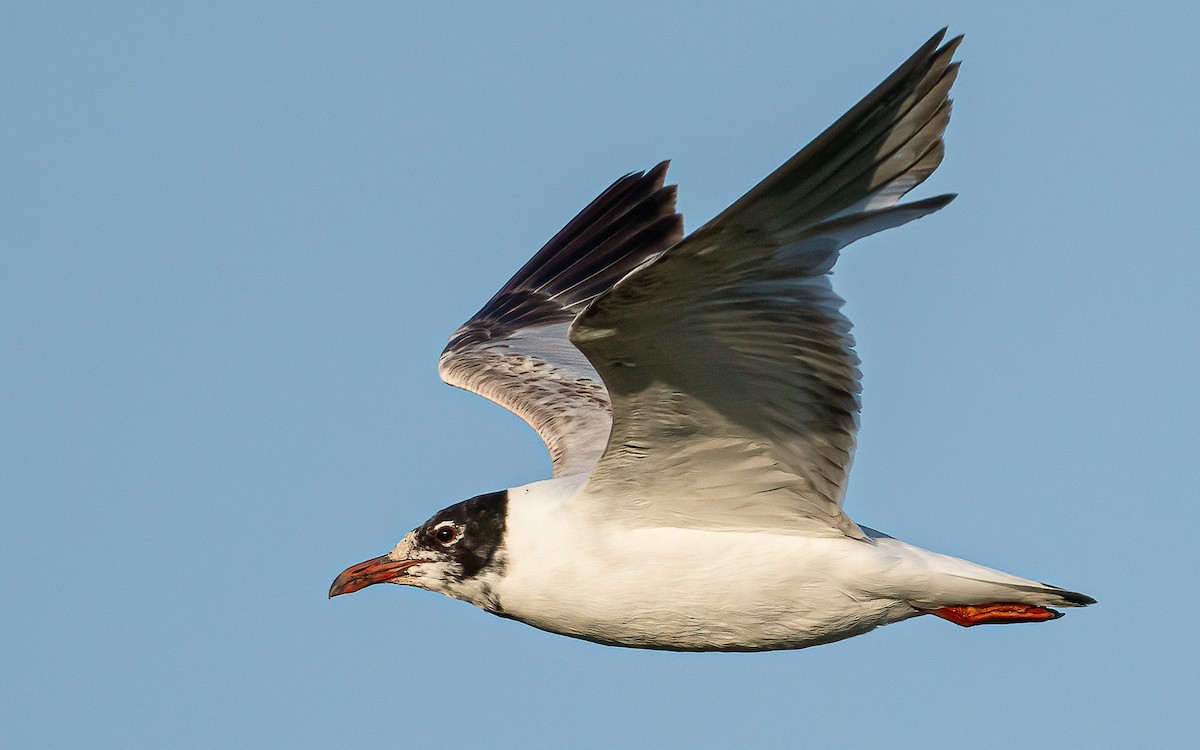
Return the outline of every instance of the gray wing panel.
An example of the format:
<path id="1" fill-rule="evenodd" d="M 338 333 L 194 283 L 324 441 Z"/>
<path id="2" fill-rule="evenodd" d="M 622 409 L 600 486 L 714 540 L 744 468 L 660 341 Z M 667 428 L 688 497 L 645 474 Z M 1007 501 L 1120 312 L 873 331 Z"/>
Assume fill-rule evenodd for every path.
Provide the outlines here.
<path id="1" fill-rule="evenodd" d="M 940 47 L 940 33 L 837 123 L 713 221 L 600 296 L 572 325 L 571 338 L 590 360 L 608 388 L 615 414 L 611 438 L 584 491 L 640 522 L 729 527 L 794 528 L 801 533 L 863 535 L 841 510 L 856 432 L 860 375 L 849 327 L 827 277 L 843 247 L 859 238 L 910 221 L 947 205 L 953 195 L 897 205 L 903 194 L 926 178 L 940 162 L 949 106 L 947 95 L 957 67 L 949 62 L 958 39 Z"/>

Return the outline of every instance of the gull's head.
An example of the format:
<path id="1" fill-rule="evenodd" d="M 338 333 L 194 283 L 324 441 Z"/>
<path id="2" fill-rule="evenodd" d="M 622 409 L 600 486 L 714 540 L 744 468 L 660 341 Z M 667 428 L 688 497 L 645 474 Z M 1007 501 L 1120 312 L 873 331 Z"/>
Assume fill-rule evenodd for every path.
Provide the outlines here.
<path id="1" fill-rule="evenodd" d="M 504 561 L 503 548 L 507 503 L 507 491 L 478 496 L 444 509 L 405 536 L 389 553 L 349 567 L 337 576 L 329 591 L 330 597 L 351 593 L 377 583 L 389 583 L 415 586 L 442 593 L 490 609 L 496 607 L 487 579 L 503 571 Z"/>

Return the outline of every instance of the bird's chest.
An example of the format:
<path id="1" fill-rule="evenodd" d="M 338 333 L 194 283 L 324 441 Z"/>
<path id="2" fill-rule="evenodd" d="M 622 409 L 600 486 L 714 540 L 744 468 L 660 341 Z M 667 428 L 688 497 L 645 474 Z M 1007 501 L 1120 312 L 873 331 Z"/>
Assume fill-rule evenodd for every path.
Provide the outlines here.
<path id="1" fill-rule="evenodd" d="M 823 540 L 682 529 L 641 529 L 601 534 L 578 534 L 530 540 L 513 539 L 506 575 L 496 588 L 504 613 L 542 629 L 604 643 L 652 648 L 741 650 L 800 646 L 832 639 L 831 635 L 862 627 L 863 621 L 879 617 L 852 586 L 842 582 Z"/>

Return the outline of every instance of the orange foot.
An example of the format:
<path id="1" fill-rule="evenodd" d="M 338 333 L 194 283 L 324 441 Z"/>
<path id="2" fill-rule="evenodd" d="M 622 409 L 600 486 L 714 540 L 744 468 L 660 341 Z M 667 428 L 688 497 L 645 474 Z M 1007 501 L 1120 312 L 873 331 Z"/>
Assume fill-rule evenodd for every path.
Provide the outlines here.
<path id="1" fill-rule="evenodd" d="M 1055 610 L 1037 606 L 1013 603 L 994 603 L 983 605 L 948 606 L 928 611 L 932 614 L 964 627 L 969 627 L 981 624 L 1007 624 L 1021 622 L 1037 622 L 1056 619 L 1064 614 Z"/>

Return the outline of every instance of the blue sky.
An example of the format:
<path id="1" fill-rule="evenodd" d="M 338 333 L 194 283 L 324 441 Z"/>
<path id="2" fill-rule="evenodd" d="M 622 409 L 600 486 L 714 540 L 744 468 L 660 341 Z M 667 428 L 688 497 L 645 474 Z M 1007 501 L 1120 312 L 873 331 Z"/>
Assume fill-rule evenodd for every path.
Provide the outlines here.
<path id="1" fill-rule="evenodd" d="M 406 3 L 5 3 L 0 8 L 0 198 L 0 555 L 7 586 L 0 626 L 0 743 L 7 747 L 657 746 L 1000 747 L 1006 739 L 1057 741 L 1067 747 L 1168 746 L 1188 738 L 1195 698 L 1197 415 L 1197 262 L 1195 5 L 1164 3 L 632 3 L 585 9 L 543 4 L 438 7 Z M 846 508 L 856 519 L 918 544 L 1093 594 L 1101 604 L 1047 625 L 963 629 L 926 617 L 837 644 L 792 653 L 685 655 L 612 649 L 552 636 L 426 592 L 383 586 L 327 602 L 327 585 L 344 566 L 380 553 L 433 512 L 465 497 L 547 476 L 550 466 L 536 437 L 509 413 L 439 382 L 434 362 L 446 338 L 543 242 L 612 179 L 669 157 L 689 229 L 708 219 L 815 136 L 943 24 L 966 35 L 945 164 L 915 196 L 958 191 L 960 199 L 933 217 L 858 243 L 845 253 L 834 280 L 855 323 L 865 374 L 863 432 Z"/>

